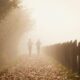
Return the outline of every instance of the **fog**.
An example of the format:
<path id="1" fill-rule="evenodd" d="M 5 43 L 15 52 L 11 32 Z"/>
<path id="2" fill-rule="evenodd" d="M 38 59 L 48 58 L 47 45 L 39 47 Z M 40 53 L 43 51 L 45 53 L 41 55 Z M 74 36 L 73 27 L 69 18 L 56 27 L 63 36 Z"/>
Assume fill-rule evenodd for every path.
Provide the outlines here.
<path id="1" fill-rule="evenodd" d="M 2 69 L 4 65 L 5 67 L 16 60 L 16 56 L 17 58 L 19 56 L 19 52 L 18 48 L 19 42 L 24 32 L 28 32 L 30 28 L 31 25 L 30 20 L 30 15 L 29 17 L 28 12 L 26 12 L 23 10 L 19 8 L 15 8 L 17 9 L 14 9 L 8 13 L 8 14 L 5 18 L 0 24 L 0 69 Z"/>

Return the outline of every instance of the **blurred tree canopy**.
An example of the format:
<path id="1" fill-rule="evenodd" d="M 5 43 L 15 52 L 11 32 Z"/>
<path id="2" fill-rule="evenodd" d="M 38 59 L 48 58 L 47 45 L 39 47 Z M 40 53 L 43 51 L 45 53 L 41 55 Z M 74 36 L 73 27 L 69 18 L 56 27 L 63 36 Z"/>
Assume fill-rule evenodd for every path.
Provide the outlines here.
<path id="1" fill-rule="evenodd" d="M 19 58 L 17 57 L 21 55 L 18 55 L 22 52 L 19 51 L 19 45 L 23 35 L 24 35 L 24 33 L 29 31 L 30 28 L 31 30 L 32 21 L 30 17 L 30 14 L 24 10 L 20 4 L 21 3 L 20 1 L 22 0 L 0 0 L 0 70 L 2 70 L 2 69 L 7 67 L 5 66 L 7 63 L 7 66 L 9 66 L 13 64 L 13 62 L 17 59 L 15 58 Z"/>
<path id="2" fill-rule="evenodd" d="M 14 8 L 18 7 L 19 0 L 0 0 L 0 21 L 3 20 L 3 19 L 12 8 Z"/>

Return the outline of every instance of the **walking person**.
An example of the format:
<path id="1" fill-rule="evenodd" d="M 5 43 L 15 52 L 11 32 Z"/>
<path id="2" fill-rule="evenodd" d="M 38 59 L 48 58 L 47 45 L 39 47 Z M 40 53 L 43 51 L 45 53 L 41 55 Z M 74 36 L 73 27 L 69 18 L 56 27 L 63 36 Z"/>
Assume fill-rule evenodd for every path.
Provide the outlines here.
<path id="1" fill-rule="evenodd" d="M 41 44 L 40 40 L 39 39 L 36 43 L 37 52 L 38 56 L 40 54 Z"/>
<path id="2" fill-rule="evenodd" d="M 32 44 L 33 44 L 30 38 L 28 42 L 28 49 L 30 57 L 32 53 Z"/>

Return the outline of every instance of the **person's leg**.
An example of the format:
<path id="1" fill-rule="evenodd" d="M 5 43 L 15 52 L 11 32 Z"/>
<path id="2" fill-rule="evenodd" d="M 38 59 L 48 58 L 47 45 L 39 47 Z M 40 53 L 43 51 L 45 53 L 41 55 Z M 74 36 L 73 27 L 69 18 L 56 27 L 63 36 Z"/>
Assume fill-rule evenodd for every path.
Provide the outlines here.
<path id="1" fill-rule="evenodd" d="M 37 53 L 38 51 L 38 55 L 40 55 L 40 49 L 39 47 Z"/>
<path id="2" fill-rule="evenodd" d="M 31 49 L 29 49 L 29 54 L 31 57 Z"/>

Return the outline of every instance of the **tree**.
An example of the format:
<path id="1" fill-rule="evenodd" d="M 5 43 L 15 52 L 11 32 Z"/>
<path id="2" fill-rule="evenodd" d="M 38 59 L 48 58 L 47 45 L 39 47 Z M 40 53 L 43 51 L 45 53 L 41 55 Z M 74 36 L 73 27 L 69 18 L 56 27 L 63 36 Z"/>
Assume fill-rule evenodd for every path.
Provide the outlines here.
<path id="1" fill-rule="evenodd" d="M 20 1 L 17 0 L 0 0 L 0 21 L 3 20 L 3 19 L 8 13 L 12 8 L 16 8 L 18 6 L 18 2 Z"/>
<path id="2" fill-rule="evenodd" d="M 29 29 L 31 24 L 30 25 L 30 20 L 29 16 L 27 12 L 21 8 L 18 8 L 19 0 L 0 0 L 0 70 L 5 67 L 6 67 L 5 64 L 10 65 L 11 63 L 12 65 L 15 60 L 17 56 L 18 58 L 18 53 L 20 53 L 19 49 L 20 50 L 18 45 L 20 44 L 20 39 L 21 41 L 23 34 L 24 36 L 24 32 L 28 32 Z"/>

